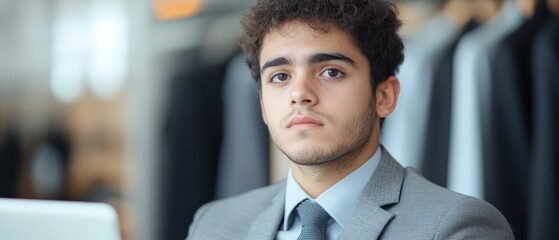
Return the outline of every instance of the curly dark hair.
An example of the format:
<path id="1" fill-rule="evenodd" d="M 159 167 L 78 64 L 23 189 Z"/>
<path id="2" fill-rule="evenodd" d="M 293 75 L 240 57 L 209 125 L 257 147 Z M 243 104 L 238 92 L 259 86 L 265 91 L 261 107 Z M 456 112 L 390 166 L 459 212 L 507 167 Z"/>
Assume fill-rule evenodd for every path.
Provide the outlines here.
<path id="1" fill-rule="evenodd" d="M 258 0 L 256 4 L 246 11 L 241 21 L 243 32 L 240 42 L 245 53 L 246 61 L 253 77 L 261 87 L 259 61 L 259 57 L 264 36 L 271 31 L 280 29 L 285 23 L 295 20 L 301 20 L 317 31 L 328 32 L 328 27 L 334 25 L 347 33 L 369 61 L 371 72 L 371 80 L 373 89 L 382 81 L 395 74 L 403 60 L 403 43 L 397 32 L 402 22 L 397 18 L 398 11 L 395 5 L 384 0 Z"/>

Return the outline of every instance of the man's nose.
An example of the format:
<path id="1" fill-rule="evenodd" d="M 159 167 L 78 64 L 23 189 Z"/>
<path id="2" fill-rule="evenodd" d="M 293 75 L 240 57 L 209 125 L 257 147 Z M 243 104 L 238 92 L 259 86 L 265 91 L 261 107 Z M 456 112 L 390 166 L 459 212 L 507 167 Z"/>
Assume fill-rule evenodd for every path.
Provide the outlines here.
<path id="1" fill-rule="evenodd" d="M 291 105 L 294 107 L 299 106 L 303 106 L 307 105 L 310 106 L 318 104 L 318 99 L 316 93 L 316 86 L 315 80 L 310 77 L 303 77 L 305 78 L 296 79 L 291 89 L 290 97 Z"/>

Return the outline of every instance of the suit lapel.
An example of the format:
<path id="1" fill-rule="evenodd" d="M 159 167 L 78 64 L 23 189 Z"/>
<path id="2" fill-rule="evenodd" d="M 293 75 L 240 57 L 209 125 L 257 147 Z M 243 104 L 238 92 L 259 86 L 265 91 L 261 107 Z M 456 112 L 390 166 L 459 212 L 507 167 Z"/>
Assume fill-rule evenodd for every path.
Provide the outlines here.
<path id="1" fill-rule="evenodd" d="M 344 240 L 349 239 L 378 239 L 386 226 L 395 215 L 385 210 L 383 207 L 398 203 L 405 172 L 405 171 L 392 157 L 383 147 L 382 149 L 382 157 L 377 168 L 365 187 L 354 209 L 350 218 L 344 227 L 344 229 L 338 239 Z"/>
<path id="2" fill-rule="evenodd" d="M 285 197 L 285 181 L 280 191 L 276 195 L 271 202 L 271 205 L 255 217 L 250 228 L 247 239 L 256 239 L 271 240 L 275 239 L 276 234 L 283 216 L 284 211 Z"/>

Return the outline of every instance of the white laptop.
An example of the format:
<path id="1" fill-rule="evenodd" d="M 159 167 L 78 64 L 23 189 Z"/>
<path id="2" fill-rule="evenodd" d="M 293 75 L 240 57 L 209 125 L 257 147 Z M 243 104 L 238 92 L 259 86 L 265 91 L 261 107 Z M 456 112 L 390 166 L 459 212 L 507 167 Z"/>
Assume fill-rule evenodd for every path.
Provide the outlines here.
<path id="1" fill-rule="evenodd" d="M 0 239 L 13 240 L 121 240 L 117 216 L 115 211 L 110 205 L 103 203 L 38 200 L 10 199 L 0 198 Z"/>

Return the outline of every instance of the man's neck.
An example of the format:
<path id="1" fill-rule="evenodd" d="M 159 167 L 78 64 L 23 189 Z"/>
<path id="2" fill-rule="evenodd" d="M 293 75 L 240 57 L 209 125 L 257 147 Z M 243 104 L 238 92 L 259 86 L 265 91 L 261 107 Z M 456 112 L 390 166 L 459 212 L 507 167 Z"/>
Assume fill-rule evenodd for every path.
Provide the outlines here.
<path id="1" fill-rule="evenodd" d="M 380 140 L 376 139 L 366 143 L 358 149 L 329 162 L 317 165 L 300 165 L 290 162 L 290 167 L 294 178 L 297 182 L 311 197 L 315 199 L 328 189 L 360 167 L 369 159 L 370 159 L 378 148 Z"/>

